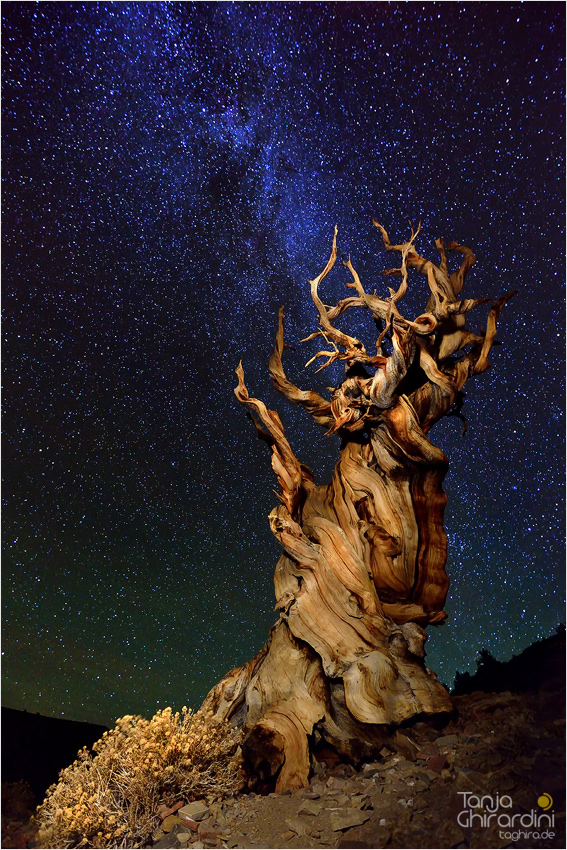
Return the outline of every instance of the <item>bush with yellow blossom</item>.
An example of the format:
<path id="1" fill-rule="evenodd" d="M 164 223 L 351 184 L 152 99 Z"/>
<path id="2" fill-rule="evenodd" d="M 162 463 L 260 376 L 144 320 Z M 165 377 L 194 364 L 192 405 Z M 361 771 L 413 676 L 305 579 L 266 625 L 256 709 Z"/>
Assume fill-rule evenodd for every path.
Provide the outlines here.
<path id="1" fill-rule="evenodd" d="M 125 716 L 117 720 L 114 728 L 93 745 L 94 756 L 85 748 L 79 752 L 77 760 L 60 773 L 58 783 L 49 787 L 44 801 L 36 813 L 39 846 L 46 848 L 120 848 L 145 846 L 159 824 L 158 806 L 170 806 L 179 801 L 189 801 L 210 793 L 225 795 L 237 793 L 244 786 L 244 775 L 239 745 L 241 733 L 225 723 L 216 723 L 199 712 L 195 714 L 184 707 L 181 713 L 165 708 L 149 720 L 136 716 Z"/>

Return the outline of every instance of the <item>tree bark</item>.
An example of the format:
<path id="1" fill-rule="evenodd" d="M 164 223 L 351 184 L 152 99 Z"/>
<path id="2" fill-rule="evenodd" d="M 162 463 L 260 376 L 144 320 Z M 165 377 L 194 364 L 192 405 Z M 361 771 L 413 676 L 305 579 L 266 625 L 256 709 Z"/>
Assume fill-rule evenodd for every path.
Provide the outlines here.
<path id="1" fill-rule="evenodd" d="M 402 276 L 401 286 L 385 300 L 366 293 L 349 259 L 346 264 L 358 295 L 327 309 L 319 298 L 318 287 L 336 260 L 336 228 L 331 257 L 323 272 L 311 283 L 312 298 L 319 313 L 321 329 L 309 338 L 322 335 L 334 348 L 314 355 L 346 362 L 346 376 L 329 401 L 314 392 L 301 390 L 288 380 L 283 369 L 283 307 L 269 371 L 276 386 L 288 400 L 305 408 L 319 424 L 342 437 L 340 455 L 330 484 L 316 487 L 312 472 L 295 457 L 276 412 L 248 394 L 241 365 L 235 395 L 251 412 L 259 434 L 271 446 L 273 467 L 281 488 L 280 503 L 269 515 L 271 529 L 283 549 L 273 577 L 279 618 L 261 652 L 247 664 L 230 672 L 208 695 L 202 709 L 244 728 L 243 753 L 260 778 L 275 777 L 277 792 L 308 784 L 311 751 L 318 741 L 330 744 L 342 757 L 357 761 L 379 750 L 392 727 L 416 717 L 452 711 L 449 694 L 424 663 L 425 626 L 442 624 L 449 581 L 446 571 L 447 540 L 443 525 L 446 497 L 441 486 L 449 464 L 445 454 L 428 439 L 428 431 L 442 416 L 460 411 L 460 391 L 467 378 L 486 370 L 499 312 L 509 295 L 492 304 L 485 330 L 476 336 L 465 328 L 466 312 L 489 299 L 457 301 L 465 276 L 476 260 L 468 247 L 436 241 L 442 259 L 438 267 L 416 255 L 414 244 L 419 228 L 404 245 L 392 246 L 385 230 L 379 226 L 386 249 L 402 254 L 402 267 L 386 273 Z M 350 307 L 368 308 L 384 328 L 377 341 L 377 355 L 370 357 L 361 342 L 334 328 L 333 321 Z M 426 312 L 411 322 L 402 317 L 397 306 L 407 289 L 408 267 L 426 274 L 430 293 Z M 465 256 L 460 269 L 449 276 L 446 251 L 457 251 Z M 382 349 L 387 338 L 392 348 L 388 356 Z"/>

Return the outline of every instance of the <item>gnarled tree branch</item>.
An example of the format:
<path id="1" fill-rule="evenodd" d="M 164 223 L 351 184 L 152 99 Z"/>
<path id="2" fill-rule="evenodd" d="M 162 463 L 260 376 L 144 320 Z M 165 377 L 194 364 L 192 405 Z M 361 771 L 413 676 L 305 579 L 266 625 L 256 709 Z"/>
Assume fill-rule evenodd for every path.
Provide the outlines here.
<path id="1" fill-rule="evenodd" d="M 323 304 L 318 288 L 336 262 L 336 227 L 330 257 L 323 271 L 309 283 L 321 326 L 309 339 L 323 337 L 333 348 L 314 355 L 345 363 L 345 375 L 330 401 L 289 381 L 283 369 L 283 307 L 269 367 L 275 386 L 290 401 L 308 411 L 320 425 L 342 437 L 340 455 L 330 484 L 317 486 L 310 470 L 295 457 L 278 415 L 248 393 L 240 364 L 236 396 L 250 411 L 260 435 L 270 446 L 282 502 L 268 515 L 272 531 L 284 551 L 276 566 L 274 581 L 279 618 L 264 649 L 244 667 L 232 671 L 209 694 L 203 708 L 244 728 L 243 753 L 262 781 L 273 781 L 277 792 L 307 784 L 310 768 L 310 744 L 315 734 L 353 762 L 376 753 L 391 726 L 419 716 L 450 711 L 450 696 L 424 664 L 425 626 L 443 623 L 449 580 L 446 572 L 447 540 L 442 521 L 446 500 L 442 485 L 449 461 L 427 436 L 433 424 L 445 415 L 460 414 L 465 381 L 487 370 L 499 315 L 510 294 L 492 302 L 485 329 L 476 334 L 466 327 L 467 315 L 490 299 L 459 299 L 465 278 L 476 259 L 470 248 L 438 239 L 439 265 L 420 257 L 415 248 L 419 226 L 405 243 L 392 244 L 385 229 L 375 222 L 387 251 L 401 253 L 401 267 L 387 272 L 401 276 L 401 285 L 386 298 L 367 293 L 350 259 L 344 263 L 353 279 L 346 284 L 358 293 L 331 307 Z M 362 342 L 335 328 L 334 320 L 354 307 L 369 311 L 376 321 L 386 323 L 376 339 L 376 356 L 368 355 Z M 411 321 L 399 312 L 413 268 L 427 279 L 426 311 Z M 460 268 L 450 274 L 449 255 L 454 252 L 463 256 Z M 391 354 L 384 353 L 386 338 L 390 340 Z"/>

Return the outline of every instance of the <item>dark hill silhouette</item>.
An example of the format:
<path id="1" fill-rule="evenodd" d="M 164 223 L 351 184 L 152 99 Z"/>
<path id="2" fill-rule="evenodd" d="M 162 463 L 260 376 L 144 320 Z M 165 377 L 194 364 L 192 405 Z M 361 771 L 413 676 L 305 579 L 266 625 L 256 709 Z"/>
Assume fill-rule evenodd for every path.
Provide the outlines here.
<path id="1" fill-rule="evenodd" d="M 457 696 L 480 691 L 488 693 L 500 693 L 506 691 L 518 693 L 529 691 L 560 689 L 565 687 L 565 625 L 561 624 L 555 633 L 547 638 L 532 644 L 520 654 L 505 662 L 498 661 L 486 648 L 480 651 L 477 658 L 477 670 L 474 674 L 457 672 L 452 694 Z"/>
<path id="2" fill-rule="evenodd" d="M 74 761 L 79 750 L 84 746 L 90 747 L 108 730 L 105 726 L 49 717 L 8 708 L 3 706 L 1 710 L 2 731 L 1 729 L 2 747 L 1 758 L 3 782 L 28 781 L 35 795 L 38 803 L 42 801 L 48 787 L 57 780 L 59 771 L 68 766 Z"/>

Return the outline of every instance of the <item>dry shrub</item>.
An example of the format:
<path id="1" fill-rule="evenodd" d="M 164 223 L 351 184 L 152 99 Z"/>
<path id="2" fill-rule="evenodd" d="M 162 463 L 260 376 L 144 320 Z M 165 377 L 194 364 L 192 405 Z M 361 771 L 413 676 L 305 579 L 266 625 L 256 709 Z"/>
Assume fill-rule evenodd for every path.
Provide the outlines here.
<path id="1" fill-rule="evenodd" d="M 216 723 L 200 714 L 184 708 L 181 714 L 166 707 L 149 721 L 139 716 L 126 716 L 117 720 L 116 726 L 93 745 L 94 756 L 84 747 L 74 764 L 60 772 L 58 784 L 51 786 L 36 816 L 39 827 L 39 846 L 46 848 L 68 848 L 72 847 L 115 848 L 144 846 L 159 824 L 158 808 L 161 803 L 170 806 L 179 800 L 188 801 L 213 792 L 218 795 L 235 794 L 243 787 L 244 779 L 239 745 L 240 733 L 224 723 Z"/>

